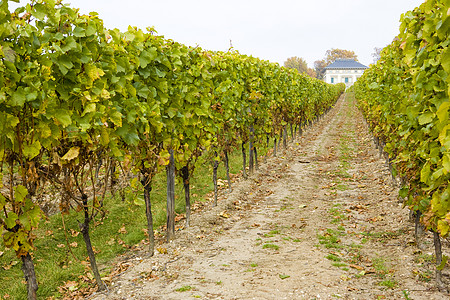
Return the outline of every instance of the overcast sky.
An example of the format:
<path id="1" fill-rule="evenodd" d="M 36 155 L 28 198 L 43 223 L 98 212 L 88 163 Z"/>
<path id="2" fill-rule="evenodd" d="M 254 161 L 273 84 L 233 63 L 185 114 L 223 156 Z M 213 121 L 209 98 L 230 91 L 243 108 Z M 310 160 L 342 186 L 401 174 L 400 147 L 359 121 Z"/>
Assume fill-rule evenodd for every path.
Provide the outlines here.
<path id="1" fill-rule="evenodd" d="M 374 47 L 385 47 L 398 34 L 400 14 L 420 5 L 424 0 L 258 0 L 88 0 L 62 0 L 73 7 L 80 8 L 80 12 L 86 14 L 92 11 L 98 12 L 107 28 L 118 28 L 124 32 L 129 24 L 143 29 L 153 26 L 159 34 L 187 45 L 199 46 L 205 49 L 226 51 L 230 46 L 230 39 L 234 48 L 243 54 L 250 55 L 282 64 L 289 57 L 296 56 L 304 58 L 311 68 L 315 60 L 322 59 L 328 49 L 337 48 L 355 51 L 361 63 L 368 65 L 373 61 L 372 55 Z M 21 0 L 21 4 L 29 2 Z"/>

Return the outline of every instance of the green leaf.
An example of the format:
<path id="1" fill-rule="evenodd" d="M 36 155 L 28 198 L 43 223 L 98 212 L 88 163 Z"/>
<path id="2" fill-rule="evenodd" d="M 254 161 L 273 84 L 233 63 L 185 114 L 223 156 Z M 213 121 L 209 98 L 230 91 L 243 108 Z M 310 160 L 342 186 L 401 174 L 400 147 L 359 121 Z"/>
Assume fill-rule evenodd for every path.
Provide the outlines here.
<path id="1" fill-rule="evenodd" d="M 39 140 L 35 140 L 31 145 L 25 144 L 23 147 L 23 152 L 24 156 L 28 159 L 32 159 L 37 156 L 40 152 L 41 148 L 41 142 L 40 144 Z"/>
<path id="2" fill-rule="evenodd" d="M 403 186 L 399 191 L 399 196 L 402 198 L 406 198 L 408 196 L 409 190 L 408 186 Z"/>
<path id="3" fill-rule="evenodd" d="M 430 168 L 430 164 L 428 161 L 422 168 L 420 174 L 420 178 L 421 182 L 428 183 L 429 181 L 430 174 L 431 172 Z"/>
<path id="4" fill-rule="evenodd" d="M 441 271 L 443 270 L 448 260 L 448 257 L 446 255 L 442 255 L 442 260 L 439 266 L 438 266 L 435 268 Z M 438 228 L 439 226 L 439 222 L 443 222 L 441 221 L 438 222 Z M 442 236 L 446 236 L 445 235 L 441 233 Z M 447 229 L 447 234 L 448 232 L 448 228 Z M 447 226 L 448 227 L 448 223 Z"/>
<path id="5" fill-rule="evenodd" d="M 28 190 L 23 186 L 21 185 L 19 185 L 15 187 L 14 190 L 15 201 L 21 203 L 19 202 L 23 202 L 28 194 Z"/>
<path id="6" fill-rule="evenodd" d="M 121 127 L 122 125 L 122 115 L 119 111 L 115 110 L 113 110 L 109 115 L 110 119 L 116 126 Z"/>
<path id="7" fill-rule="evenodd" d="M 72 120 L 70 116 L 68 111 L 63 109 L 57 109 L 55 113 L 55 118 L 62 124 L 64 128 L 68 126 L 72 123 Z"/>
<path id="8" fill-rule="evenodd" d="M 450 154 L 446 153 L 445 155 L 444 153 L 443 160 L 443 166 L 446 172 L 449 173 L 450 173 Z"/>
<path id="9" fill-rule="evenodd" d="M 26 94 L 26 100 L 29 101 L 33 101 L 37 98 L 38 94 L 38 92 L 36 91 L 32 91 L 34 92 L 30 92 Z"/>
<path id="10" fill-rule="evenodd" d="M 85 32 L 86 36 L 90 36 L 95 34 L 96 30 L 97 30 L 95 24 L 89 24 L 89 25 L 86 30 Z"/>
<path id="11" fill-rule="evenodd" d="M 101 128 L 100 140 L 100 144 L 103 146 L 107 146 L 109 144 L 110 140 L 109 134 L 106 128 L 104 127 Z"/>
<path id="12" fill-rule="evenodd" d="M 23 106 L 26 101 L 26 95 L 25 91 L 23 87 L 18 87 L 18 89 L 12 94 L 11 101 L 11 105 L 16 106 Z"/>
<path id="13" fill-rule="evenodd" d="M 32 15 L 38 19 L 38 20 L 42 20 L 45 18 L 47 11 L 45 5 L 38 3 L 33 6 L 33 10 Z"/>
<path id="14" fill-rule="evenodd" d="M 17 214 L 13 212 L 9 212 L 8 215 L 9 216 L 5 219 L 5 223 L 7 227 L 7 229 L 12 229 L 16 224 L 16 220 L 18 220 L 18 218 Z"/>
<path id="15" fill-rule="evenodd" d="M 85 109 L 82 114 L 81 117 L 85 116 L 86 114 L 91 113 L 96 111 L 96 103 L 90 103 L 86 105 Z"/>
<path id="16" fill-rule="evenodd" d="M 157 56 L 156 48 L 153 47 L 143 51 L 142 52 L 139 58 L 140 64 L 140 65 L 142 68 L 146 68 L 148 64 L 154 60 Z"/>
<path id="17" fill-rule="evenodd" d="M 75 40 L 71 35 L 64 40 L 65 41 L 65 45 L 61 47 L 61 50 L 65 52 L 67 52 L 69 51 L 77 48 L 77 44 Z"/>
<path id="18" fill-rule="evenodd" d="M 6 199 L 0 192 L 0 210 L 4 210 L 3 209 L 6 204 Z"/>
<path id="19" fill-rule="evenodd" d="M 76 37 L 84 37 L 86 35 L 85 30 L 84 28 L 80 27 L 76 27 L 73 31 L 73 35 Z"/>
<path id="20" fill-rule="evenodd" d="M 14 63 L 17 55 L 15 51 L 12 48 L 5 46 L 1 48 L 0 48 L 3 52 L 6 61 L 7 61 L 11 63 Z"/>
<path id="21" fill-rule="evenodd" d="M 65 75 L 68 73 L 68 70 L 72 69 L 74 66 L 71 59 L 68 55 L 64 55 L 60 56 L 57 62 L 57 64 L 62 74 Z"/>
<path id="22" fill-rule="evenodd" d="M 448 45 L 442 53 L 441 62 L 443 68 L 447 73 L 450 77 L 450 47 L 449 49 Z"/>
<path id="23" fill-rule="evenodd" d="M 377 89 L 378 88 L 378 84 L 375 82 L 373 82 L 367 86 L 371 89 Z"/>
<path id="24" fill-rule="evenodd" d="M 442 122 L 448 121 L 450 104 L 450 101 L 445 101 L 447 102 L 443 102 L 439 107 L 436 113 L 441 123 Z"/>
<path id="25" fill-rule="evenodd" d="M 418 119 L 419 124 L 422 125 L 427 124 L 432 122 L 434 117 L 434 113 L 428 112 L 426 113 L 424 113 L 419 116 Z"/>

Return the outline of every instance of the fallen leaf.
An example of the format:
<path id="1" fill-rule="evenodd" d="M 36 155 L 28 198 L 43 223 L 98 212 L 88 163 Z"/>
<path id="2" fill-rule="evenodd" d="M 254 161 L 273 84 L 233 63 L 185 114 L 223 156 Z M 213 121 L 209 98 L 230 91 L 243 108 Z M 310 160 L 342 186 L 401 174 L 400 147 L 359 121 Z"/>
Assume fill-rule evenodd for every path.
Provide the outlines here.
<path id="1" fill-rule="evenodd" d="M 349 278 L 349 277 L 345 275 L 341 275 L 340 278 L 340 279 L 344 281 L 348 281 L 352 278 Z"/>
<path id="2" fill-rule="evenodd" d="M 45 234 L 47 236 L 53 235 L 53 231 L 51 230 L 47 230 Z"/>
<path id="3" fill-rule="evenodd" d="M 289 275 L 285 275 L 279 274 L 279 278 L 283 280 L 288 278 L 291 276 Z"/>
<path id="4" fill-rule="evenodd" d="M 222 211 L 219 215 L 221 217 L 226 218 L 230 218 L 230 216 L 226 211 Z"/>
<path id="5" fill-rule="evenodd" d="M 163 254 L 167 254 L 168 253 L 167 248 L 162 247 L 158 247 L 157 250 L 159 253 Z"/>
<path id="6" fill-rule="evenodd" d="M 78 247 L 78 243 L 76 242 L 74 242 L 69 245 L 73 248 L 74 248 Z"/>
<path id="7" fill-rule="evenodd" d="M 16 265 L 17 263 L 18 265 L 18 261 L 13 261 L 8 264 L 3 266 L 2 265 L 3 269 L 8 270 L 12 267 Z"/>
<path id="8" fill-rule="evenodd" d="M 183 219 L 185 219 L 185 215 L 183 214 L 177 214 L 175 217 L 175 222 L 177 222 Z"/>
<path id="9" fill-rule="evenodd" d="M 65 248 L 65 244 L 58 244 L 57 247 L 60 248 Z"/>
<path id="10" fill-rule="evenodd" d="M 364 268 L 360 266 L 353 264 L 348 265 L 352 268 L 359 270 L 364 270 Z"/>
<path id="11" fill-rule="evenodd" d="M 118 231 L 118 233 L 122 234 L 126 234 L 127 232 L 126 227 L 125 229 L 125 224 L 122 224 L 122 226 Z"/>
<path id="12" fill-rule="evenodd" d="M 72 229 L 70 229 L 71 236 L 73 237 L 77 237 L 78 236 L 80 232 Z"/>

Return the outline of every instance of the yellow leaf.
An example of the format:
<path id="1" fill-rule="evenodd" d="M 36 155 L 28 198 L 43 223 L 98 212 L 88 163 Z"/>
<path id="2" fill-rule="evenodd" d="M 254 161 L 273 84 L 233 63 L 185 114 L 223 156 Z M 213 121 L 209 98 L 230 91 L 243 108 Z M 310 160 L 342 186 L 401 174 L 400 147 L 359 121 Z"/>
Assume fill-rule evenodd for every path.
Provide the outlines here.
<path id="1" fill-rule="evenodd" d="M 442 237 L 446 237 L 447 236 L 449 232 L 449 227 L 450 229 L 448 222 L 440 220 L 438 220 L 438 227 L 437 225 L 438 230 Z"/>
<path id="2" fill-rule="evenodd" d="M 162 247 L 158 247 L 157 250 L 159 253 L 163 254 L 167 254 L 168 253 L 167 248 Z"/>
<path id="3" fill-rule="evenodd" d="M 61 158 L 64 160 L 65 160 L 69 161 L 74 159 L 78 157 L 80 150 L 80 148 L 78 147 L 71 147 L 68 152 Z"/>

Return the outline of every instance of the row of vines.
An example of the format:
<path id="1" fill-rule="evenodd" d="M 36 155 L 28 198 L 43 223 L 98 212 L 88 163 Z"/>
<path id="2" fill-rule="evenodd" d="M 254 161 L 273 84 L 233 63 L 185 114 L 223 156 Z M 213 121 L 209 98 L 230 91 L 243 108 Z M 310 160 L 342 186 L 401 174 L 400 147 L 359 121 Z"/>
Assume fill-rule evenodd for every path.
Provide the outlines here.
<path id="1" fill-rule="evenodd" d="M 446 238 L 450 232 L 450 121 L 449 117 L 450 103 L 449 97 L 450 93 L 450 0 L 428 0 L 419 7 L 402 15 L 399 35 L 390 45 L 383 49 L 380 60 L 363 74 L 355 85 L 356 97 L 376 140 L 383 146 L 394 172 L 401 180 L 400 196 L 405 199 L 405 204 L 415 213 L 416 227 L 421 225 L 434 232 L 437 261 L 437 280 L 440 288 L 444 289 L 440 272 L 445 264 L 446 256 L 442 257 L 439 235 Z"/>
<path id="2" fill-rule="evenodd" d="M 154 246 L 151 200 L 152 180 L 159 172 L 167 171 L 167 238 L 171 239 L 175 233 L 174 194 L 175 175 L 182 177 L 186 193 L 186 216 L 189 223 L 189 180 L 201 155 L 211 155 L 215 171 L 222 156 L 226 158 L 230 151 L 248 144 L 251 151 L 249 159 L 258 158 L 255 153 L 258 146 L 282 135 L 288 125 L 297 129 L 326 111 L 344 90 L 344 85 L 329 85 L 273 63 L 233 52 L 215 52 L 189 47 L 157 35 L 152 27 L 145 31 L 131 27 L 125 32 L 106 29 L 97 14 L 84 15 L 58 0 L 36 0 L 11 12 L 7 1 L 0 1 L 0 168 L 0 233 L 5 246 L 12 249 L 22 259 L 29 299 L 35 299 L 38 286 L 31 256 L 36 227 L 43 216 L 41 206 L 48 193 L 55 192 L 62 215 L 73 209 L 82 213 L 83 220 L 79 224 L 87 249 L 92 270 L 99 288 L 103 289 L 104 285 L 98 272 L 89 234 L 90 223 L 97 216 L 105 213 L 104 202 L 119 173 L 133 187 L 140 188 L 144 195 L 151 256 Z"/>

